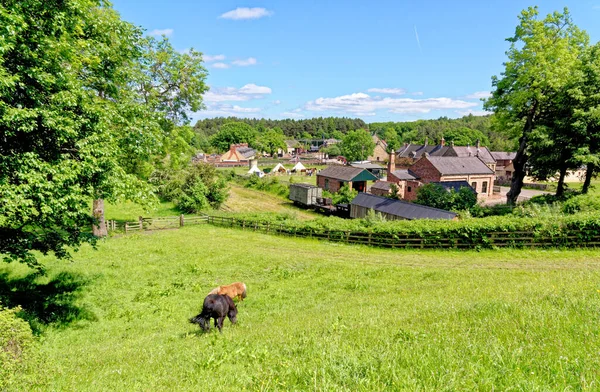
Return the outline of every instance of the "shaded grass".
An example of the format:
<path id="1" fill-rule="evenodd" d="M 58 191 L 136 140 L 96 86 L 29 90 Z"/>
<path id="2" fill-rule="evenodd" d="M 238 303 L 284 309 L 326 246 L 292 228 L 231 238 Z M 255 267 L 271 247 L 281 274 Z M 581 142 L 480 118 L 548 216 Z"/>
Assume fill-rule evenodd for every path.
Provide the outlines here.
<path id="1" fill-rule="evenodd" d="M 44 389 L 53 390 L 338 390 L 597 390 L 600 377 L 600 251 L 591 250 L 565 251 L 394 251 L 278 237 L 206 226 L 123 237 L 103 242 L 96 253 L 84 247 L 70 264 L 45 258 L 49 271 L 74 273 L 89 281 L 75 305 L 93 312 L 99 320 L 77 319 L 66 329 L 46 328 L 42 345 L 49 373 L 53 375 Z M 239 280 L 248 284 L 248 298 L 239 305 L 238 326 L 226 322 L 222 335 L 214 331 L 205 335 L 187 321 L 199 311 L 204 296 L 214 286 Z"/>

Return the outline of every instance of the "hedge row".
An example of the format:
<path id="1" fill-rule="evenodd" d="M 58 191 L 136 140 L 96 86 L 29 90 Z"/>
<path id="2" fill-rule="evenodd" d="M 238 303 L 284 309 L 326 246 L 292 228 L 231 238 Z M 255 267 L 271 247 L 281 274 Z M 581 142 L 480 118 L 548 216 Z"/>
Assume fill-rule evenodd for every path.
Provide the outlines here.
<path id="1" fill-rule="evenodd" d="M 481 249 L 508 246 L 513 247 L 552 247 L 595 246 L 600 245 L 600 217 L 593 214 L 582 214 L 551 219 L 545 218 L 523 218 L 510 216 L 469 219 L 458 221 L 434 221 L 430 220 L 374 222 L 367 220 L 346 220 L 332 217 L 306 221 L 299 221 L 286 216 L 268 214 L 240 214 L 230 215 L 224 214 L 225 220 L 219 220 L 212 223 L 302 237 L 314 237 L 337 241 L 360 243 L 390 247 L 457 248 L 472 248 Z"/>

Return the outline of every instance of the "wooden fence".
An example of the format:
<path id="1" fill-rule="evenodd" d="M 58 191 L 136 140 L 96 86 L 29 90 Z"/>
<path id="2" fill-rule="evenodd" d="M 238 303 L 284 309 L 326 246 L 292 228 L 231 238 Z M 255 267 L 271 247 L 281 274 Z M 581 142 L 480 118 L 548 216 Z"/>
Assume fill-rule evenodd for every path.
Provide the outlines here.
<path id="1" fill-rule="evenodd" d="M 580 247 L 600 247 L 600 234 L 583 230 L 567 230 L 550 235 L 524 231 L 489 232 L 452 238 L 436 233 L 418 235 L 410 234 L 381 233 L 365 231 L 333 230 L 318 230 L 313 228 L 290 226 L 283 223 L 261 222 L 228 217 L 210 216 L 176 216 L 176 217 L 140 218 L 136 222 L 114 221 L 107 221 L 107 227 L 111 230 L 120 230 L 128 233 L 136 231 L 170 229 L 179 228 L 186 225 L 209 224 L 222 227 L 239 229 L 278 235 L 293 237 L 311 238 L 328 241 L 388 248 L 431 249 L 477 249 L 510 247 L 517 248 Z"/>
<path id="2" fill-rule="evenodd" d="M 135 231 L 171 229 L 179 228 L 186 225 L 206 224 L 209 217 L 205 215 L 199 216 L 187 216 L 181 215 L 179 216 L 162 217 L 152 218 L 147 218 L 139 217 L 137 221 L 126 221 L 110 220 L 106 221 L 106 224 L 108 231 L 122 231 L 126 234 Z"/>

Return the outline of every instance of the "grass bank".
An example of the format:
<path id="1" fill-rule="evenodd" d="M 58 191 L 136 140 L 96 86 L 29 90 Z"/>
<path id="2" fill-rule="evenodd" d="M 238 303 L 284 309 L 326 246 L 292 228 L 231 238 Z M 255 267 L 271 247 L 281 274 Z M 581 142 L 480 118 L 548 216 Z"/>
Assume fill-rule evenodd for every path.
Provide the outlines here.
<path id="1" fill-rule="evenodd" d="M 562 251 L 394 251 L 271 236 L 204 226 L 114 238 L 100 244 L 98 252 L 84 247 L 70 264 L 44 258 L 50 276 L 32 280 L 31 287 L 51 282 L 58 274 L 78 283 L 70 296 L 54 296 L 59 311 L 66 306 L 65 317 L 39 329 L 48 382 L 39 389 L 75 391 L 118 390 L 435 390 L 599 390 L 600 371 L 600 250 Z M 203 334 L 186 320 L 198 313 L 204 296 L 215 285 L 241 280 L 249 286 L 248 298 L 239 305 L 238 326 L 225 322 L 224 332 Z M 6 286 L 26 279 L 27 271 L 20 265 L 2 265 L 0 271 Z"/>

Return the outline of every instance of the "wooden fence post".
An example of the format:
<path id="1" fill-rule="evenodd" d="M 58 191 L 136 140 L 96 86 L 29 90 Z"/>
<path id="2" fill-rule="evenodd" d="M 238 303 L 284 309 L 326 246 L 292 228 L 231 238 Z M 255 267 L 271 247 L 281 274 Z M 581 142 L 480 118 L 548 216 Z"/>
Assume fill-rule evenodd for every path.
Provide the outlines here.
<path id="1" fill-rule="evenodd" d="M 140 227 L 140 231 L 143 231 L 143 217 L 141 216 L 140 215 L 138 219 Z"/>
<path id="2" fill-rule="evenodd" d="M 125 234 L 127 234 L 128 230 L 128 224 L 129 223 L 125 222 L 125 226 L 124 231 L 125 229 Z"/>
<path id="3" fill-rule="evenodd" d="M 182 227 L 184 226 L 184 216 L 182 213 L 179 218 L 179 226 Z"/>

